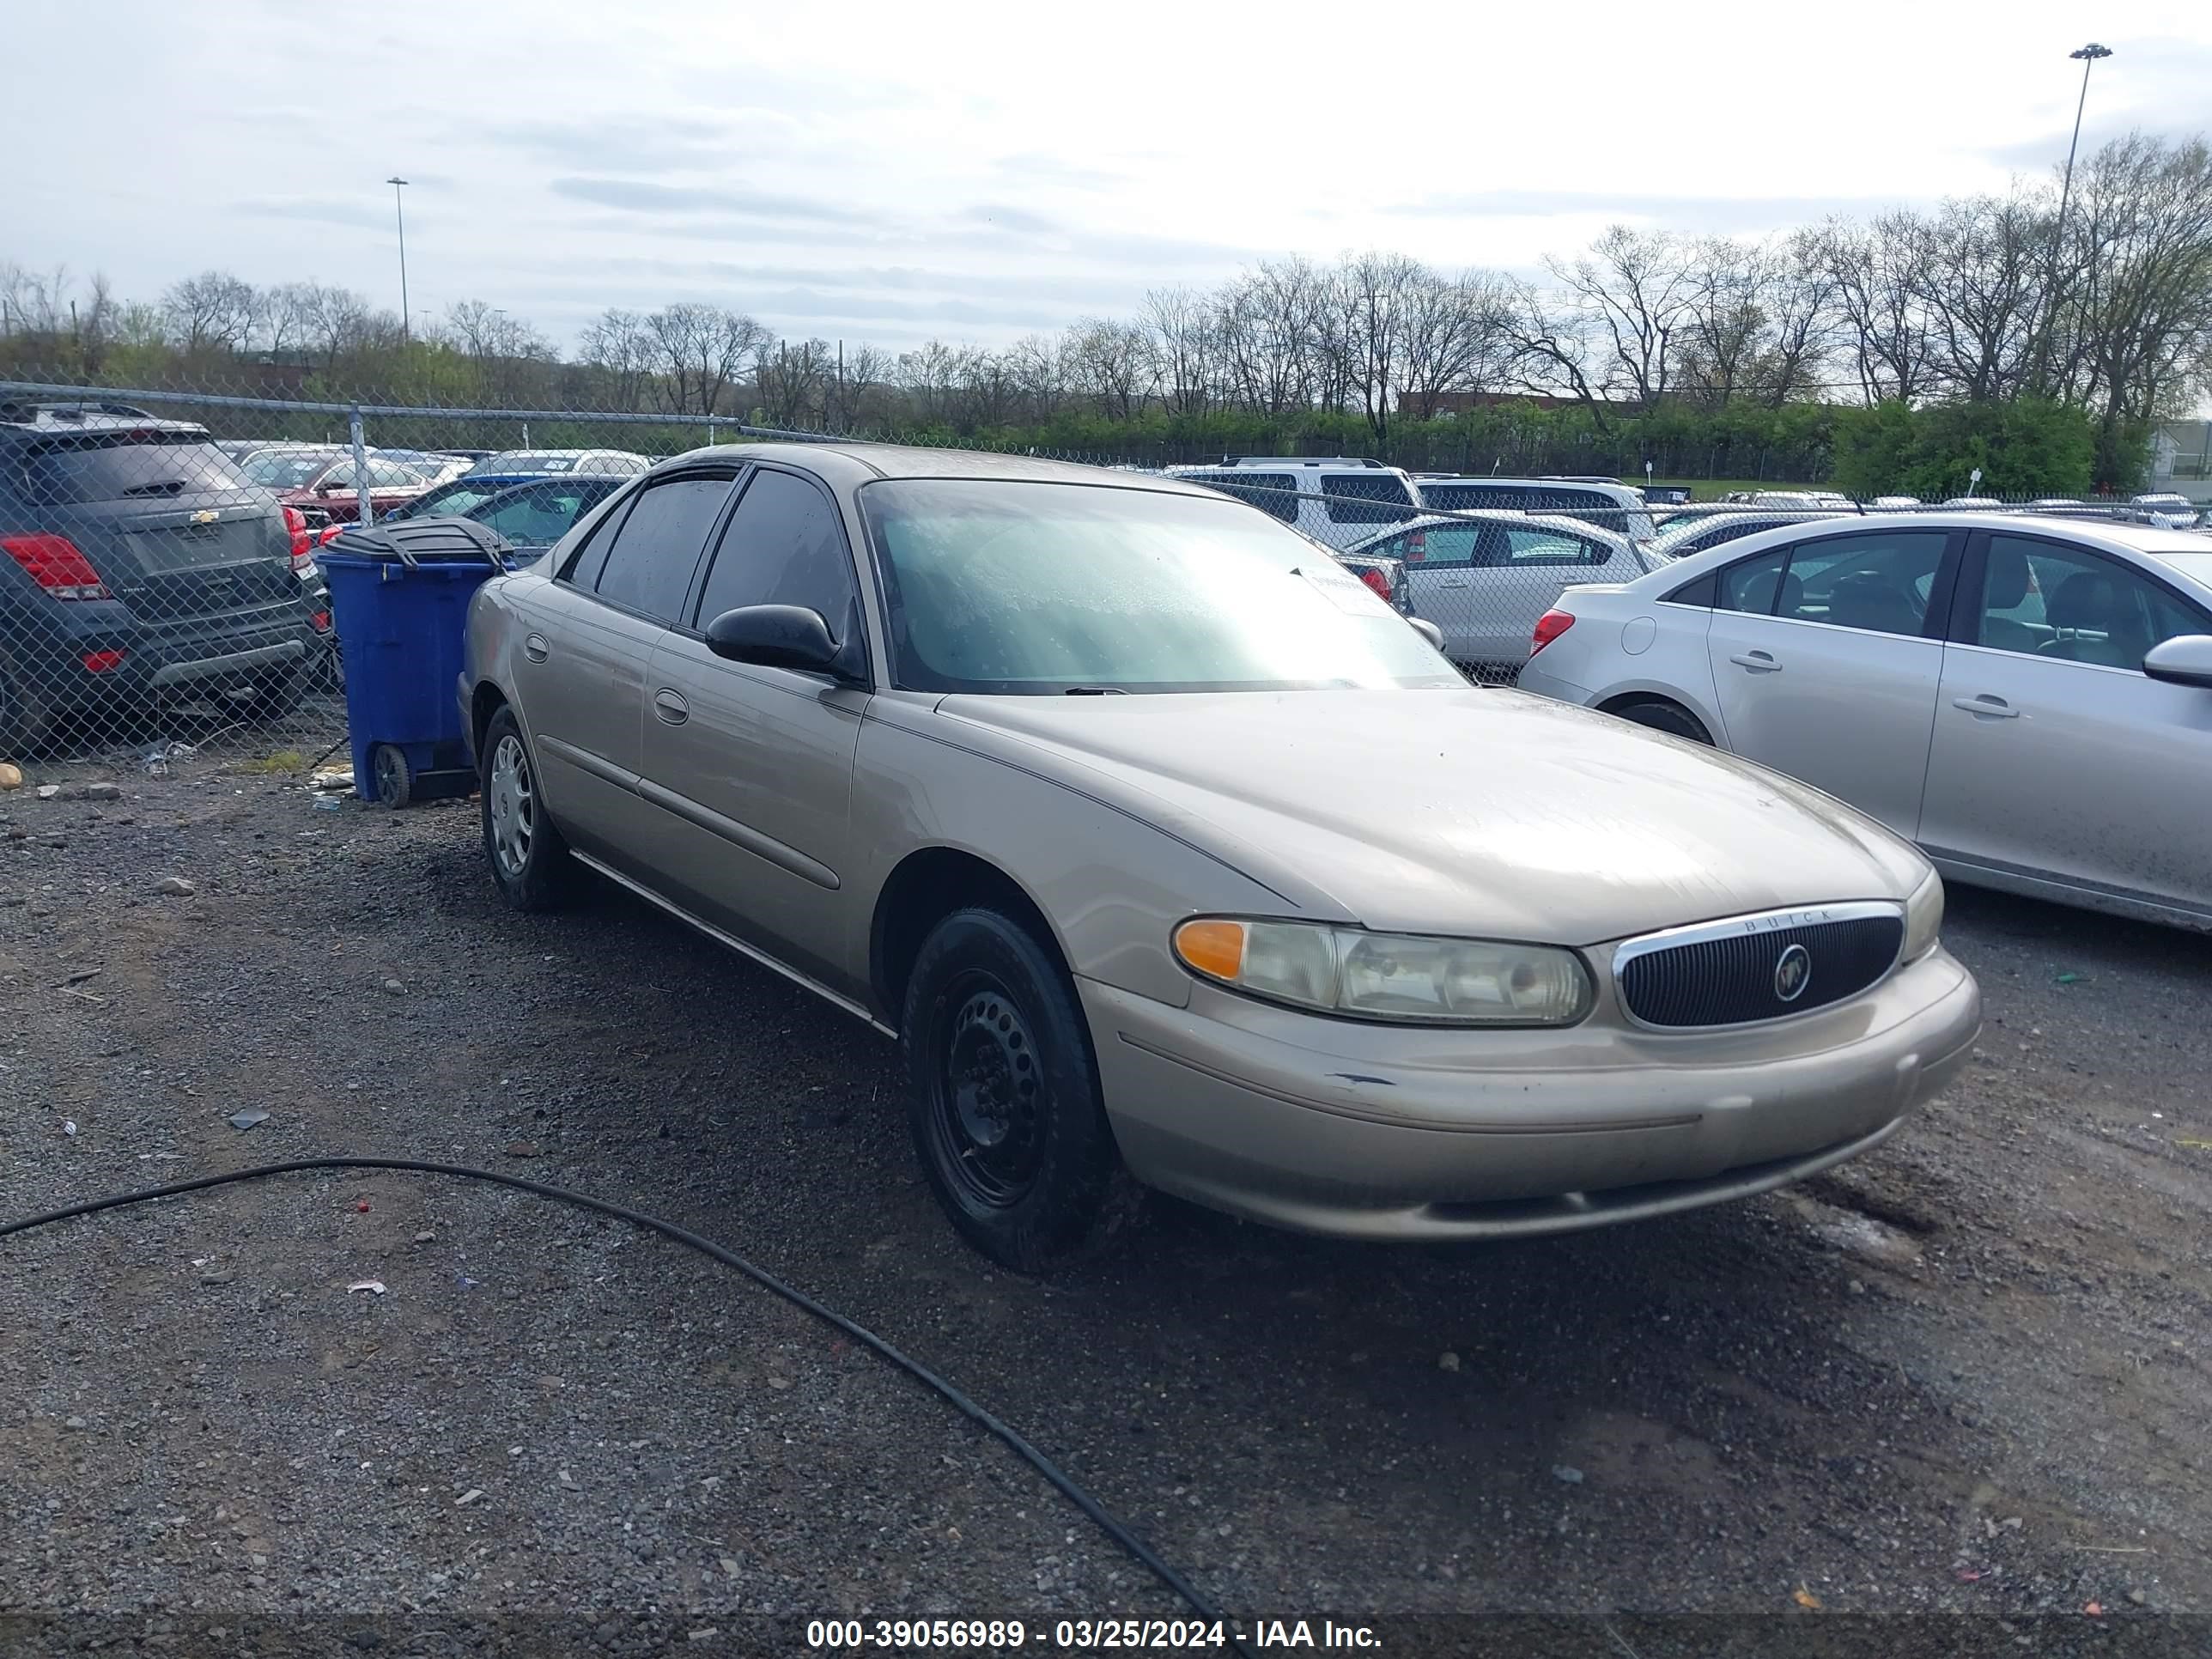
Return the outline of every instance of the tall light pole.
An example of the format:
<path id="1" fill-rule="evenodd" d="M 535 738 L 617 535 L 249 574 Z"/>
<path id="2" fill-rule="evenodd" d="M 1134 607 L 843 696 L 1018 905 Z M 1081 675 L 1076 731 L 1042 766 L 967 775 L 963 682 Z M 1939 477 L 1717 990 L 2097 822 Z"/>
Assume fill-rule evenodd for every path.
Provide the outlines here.
<path id="1" fill-rule="evenodd" d="M 396 222 L 398 226 L 400 279 L 402 288 L 403 341 L 410 336 L 410 324 L 404 245 L 404 212 L 401 191 L 410 181 L 394 174 L 385 181 L 394 186 Z"/>
<path id="2" fill-rule="evenodd" d="M 2045 311 L 2042 329 L 2042 347 L 2039 354 L 2039 379 L 2047 379 L 2057 323 L 2058 271 L 2070 194 L 2071 183 L 2090 72 L 2096 60 L 2113 55 L 2111 49 L 2094 41 L 2069 54 L 2071 58 L 2083 62 L 2083 76 L 2062 186 L 2062 196 L 2051 243 Z"/>
<path id="3" fill-rule="evenodd" d="M 2065 171 L 2056 233 L 2062 235 L 2070 195 L 2070 186 L 2090 72 L 2095 61 L 2113 55 L 2112 49 L 2094 42 L 2070 53 L 2071 59 L 2082 61 L 2084 65 L 2081 86 Z"/>

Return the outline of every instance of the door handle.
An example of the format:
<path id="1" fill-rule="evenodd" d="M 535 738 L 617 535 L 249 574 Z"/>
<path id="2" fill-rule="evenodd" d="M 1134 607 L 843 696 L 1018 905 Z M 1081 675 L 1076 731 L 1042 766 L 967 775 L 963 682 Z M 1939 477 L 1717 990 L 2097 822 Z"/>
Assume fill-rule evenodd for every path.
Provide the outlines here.
<path id="1" fill-rule="evenodd" d="M 1781 665 L 1771 654 L 1763 651 L 1754 650 L 1748 653 L 1731 655 L 1729 661 L 1754 672 L 1780 672 Z"/>
<path id="2" fill-rule="evenodd" d="M 689 717 L 688 702 L 672 689 L 662 688 L 656 692 L 654 701 L 655 714 L 666 725 L 679 726 L 686 722 Z"/>
<path id="3" fill-rule="evenodd" d="M 542 635 L 533 633 L 525 636 L 524 649 L 526 658 L 532 662 L 542 663 L 547 659 L 550 649 L 547 641 Z"/>
<path id="4" fill-rule="evenodd" d="M 2020 711 L 2010 706 L 2002 698 L 1991 694 L 1981 694 L 1974 697 L 1954 699 L 1954 707 L 1976 715 L 2007 719 L 2019 717 Z"/>

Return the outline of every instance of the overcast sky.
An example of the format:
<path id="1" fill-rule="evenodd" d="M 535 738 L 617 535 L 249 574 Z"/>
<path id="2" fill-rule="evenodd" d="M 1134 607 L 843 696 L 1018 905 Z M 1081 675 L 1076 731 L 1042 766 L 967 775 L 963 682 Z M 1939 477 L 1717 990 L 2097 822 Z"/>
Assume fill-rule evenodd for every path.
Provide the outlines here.
<path id="1" fill-rule="evenodd" d="M 410 298 L 417 314 L 477 297 L 532 320 L 565 349 L 599 309 L 706 299 L 749 311 L 778 331 L 904 348 L 928 337 L 995 344 L 1091 313 L 1128 313 L 1149 287 L 1214 283 L 1260 258 L 1382 246 L 1440 264 L 1530 268 L 1619 219 L 1698 232 L 1755 233 L 2037 177 L 2063 161 L 2081 76 L 2068 52 L 2094 37 L 2116 51 L 2093 76 L 2082 148 L 2135 126 L 2179 135 L 2212 127 L 2212 4 L 1863 0 L 1839 7 L 1577 0 L 1571 5 L 1346 5 L 795 4 L 372 0 L 358 4 L 13 0 L 0 24 L 8 68 L 0 91 L 19 154 L 0 183 L 0 259 L 108 273 L 125 298 L 152 298 L 177 276 L 217 265 L 260 284 L 305 277 L 354 287 L 396 308 L 400 292 L 389 174 L 404 175 Z"/>

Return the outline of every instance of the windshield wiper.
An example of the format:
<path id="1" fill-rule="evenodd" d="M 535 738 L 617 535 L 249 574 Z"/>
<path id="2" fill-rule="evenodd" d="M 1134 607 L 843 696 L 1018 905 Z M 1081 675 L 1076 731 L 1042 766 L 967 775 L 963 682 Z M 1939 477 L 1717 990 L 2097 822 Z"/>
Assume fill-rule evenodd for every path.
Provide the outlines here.
<path id="1" fill-rule="evenodd" d="M 1107 686 L 1071 686 L 1064 689 L 1063 695 L 1073 696 L 1090 696 L 1127 695 L 1124 688 Z"/>

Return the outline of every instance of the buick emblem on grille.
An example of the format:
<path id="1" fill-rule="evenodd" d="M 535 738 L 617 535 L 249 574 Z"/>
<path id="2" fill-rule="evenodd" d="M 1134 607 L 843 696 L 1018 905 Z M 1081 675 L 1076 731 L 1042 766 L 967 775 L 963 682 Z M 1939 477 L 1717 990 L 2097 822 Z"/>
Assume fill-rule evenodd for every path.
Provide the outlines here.
<path id="1" fill-rule="evenodd" d="M 1776 997 L 1784 1002 L 1793 1002 L 1802 995 L 1809 984 L 1813 964 L 1809 953 L 1802 945 L 1792 943 L 1782 952 L 1776 963 L 1773 982 Z"/>

